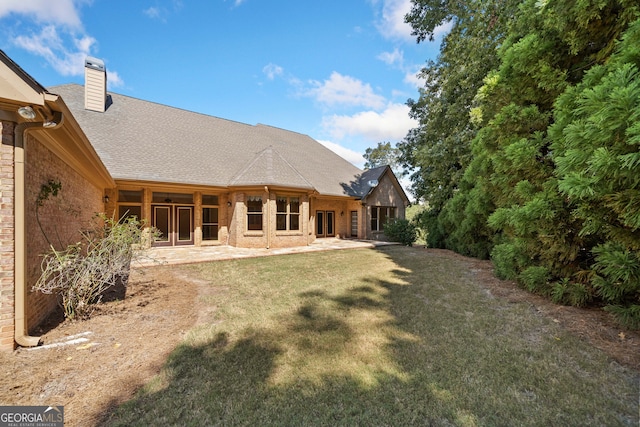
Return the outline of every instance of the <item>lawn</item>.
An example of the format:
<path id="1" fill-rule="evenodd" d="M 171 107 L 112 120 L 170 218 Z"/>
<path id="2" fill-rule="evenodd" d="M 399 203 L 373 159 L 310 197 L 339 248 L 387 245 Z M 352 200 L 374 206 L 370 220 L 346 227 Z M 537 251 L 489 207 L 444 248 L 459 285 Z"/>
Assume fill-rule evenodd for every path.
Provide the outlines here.
<path id="1" fill-rule="evenodd" d="M 178 267 L 187 275 L 205 283 L 203 319 L 170 356 L 160 375 L 110 416 L 107 425 L 178 425 L 183 426 L 228 425 L 334 425 L 535 426 L 638 425 L 638 374 L 613 362 L 605 354 L 570 334 L 526 303 L 509 303 L 480 287 L 474 271 L 460 259 L 394 245 L 380 249 L 349 250 L 237 260 Z"/>

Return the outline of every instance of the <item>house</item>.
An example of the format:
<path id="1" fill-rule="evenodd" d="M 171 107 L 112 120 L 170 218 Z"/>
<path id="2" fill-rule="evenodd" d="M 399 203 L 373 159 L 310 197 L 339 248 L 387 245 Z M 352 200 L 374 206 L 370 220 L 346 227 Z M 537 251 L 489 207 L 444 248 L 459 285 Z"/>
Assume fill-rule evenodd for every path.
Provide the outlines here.
<path id="1" fill-rule="evenodd" d="M 105 63 L 90 56 L 85 62 L 85 86 L 73 84 L 44 88 L 0 50 L 0 126 L 3 134 L 0 155 L 0 264 L 0 349 L 36 345 L 38 338 L 28 334 L 56 305 L 50 297 L 28 291 L 40 275 L 40 256 L 53 244 L 61 246 L 75 242 L 97 211 L 120 217 L 134 215 L 162 232 L 154 246 L 194 245 L 228 245 L 238 247 L 273 248 L 307 245 L 321 237 L 385 239 L 382 227 L 389 218 L 403 218 L 409 201 L 389 166 L 362 171 L 306 135 L 265 125 L 249 125 L 107 92 Z M 42 189 L 54 181 L 62 185 L 58 196 L 38 206 L 37 201 Z"/>

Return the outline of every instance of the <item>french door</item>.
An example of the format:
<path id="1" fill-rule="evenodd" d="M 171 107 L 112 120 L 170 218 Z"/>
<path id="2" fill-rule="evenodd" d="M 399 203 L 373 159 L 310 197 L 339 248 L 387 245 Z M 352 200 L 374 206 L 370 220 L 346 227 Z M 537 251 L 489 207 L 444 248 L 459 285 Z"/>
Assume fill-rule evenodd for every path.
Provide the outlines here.
<path id="1" fill-rule="evenodd" d="M 330 237 L 335 236 L 335 232 L 334 228 L 335 224 L 335 211 L 316 211 L 316 237 Z"/>
<path id="2" fill-rule="evenodd" d="M 194 245 L 193 206 L 167 205 L 152 205 L 152 225 L 160 232 L 160 236 L 156 238 L 154 246 Z"/>

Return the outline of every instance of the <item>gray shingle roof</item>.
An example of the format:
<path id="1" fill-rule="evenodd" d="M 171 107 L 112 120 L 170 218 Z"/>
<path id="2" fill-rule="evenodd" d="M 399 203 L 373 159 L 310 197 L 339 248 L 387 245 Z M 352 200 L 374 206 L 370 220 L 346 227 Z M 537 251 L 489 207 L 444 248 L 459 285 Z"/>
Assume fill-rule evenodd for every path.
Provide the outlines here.
<path id="1" fill-rule="evenodd" d="M 294 132 L 259 124 L 254 126 L 163 105 L 113 93 L 109 95 L 111 103 L 104 113 L 84 110 L 84 87 L 75 83 L 49 88 L 49 92 L 61 95 L 114 179 L 152 181 L 225 187 L 256 184 L 277 185 L 305 189 L 314 189 L 325 195 L 366 196 L 354 184 L 364 172 L 308 136 Z"/>

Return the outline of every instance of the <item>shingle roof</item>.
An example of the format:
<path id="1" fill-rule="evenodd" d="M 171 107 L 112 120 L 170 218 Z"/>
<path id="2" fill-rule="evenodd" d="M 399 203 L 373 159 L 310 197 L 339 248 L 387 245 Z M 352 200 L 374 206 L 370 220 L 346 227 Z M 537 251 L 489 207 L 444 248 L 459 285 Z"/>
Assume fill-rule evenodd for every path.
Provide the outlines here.
<path id="1" fill-rule="evenodd" d="M 152 181 L 225 187 L 257 184 L 276 185 L 306 189 L 315 189 L 319 194 L 364 197 L 353 184 L 364 172 L 308 136 L 294 132 L 259 124 L 254 126 L 167 106 L 110 92 L 110 104 L 104 113 L 84 110 L 84 87 L 76 83 L 48 88 L 50 92 L 59 94 L 64 100 L 114 179 Z"/>

